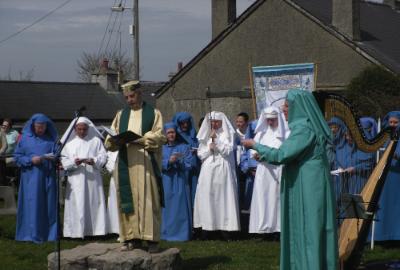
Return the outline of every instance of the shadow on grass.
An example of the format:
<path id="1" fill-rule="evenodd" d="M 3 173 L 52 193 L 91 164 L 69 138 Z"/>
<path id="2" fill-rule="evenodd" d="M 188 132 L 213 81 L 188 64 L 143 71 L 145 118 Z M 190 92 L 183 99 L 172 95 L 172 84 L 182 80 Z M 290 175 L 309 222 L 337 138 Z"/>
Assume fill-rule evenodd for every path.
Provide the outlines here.
<path id="1" fill-rule="evenodd" d="M 365 265 L 363 269 L 368 270 L 381 270 L 396 269 L 400 269 L 400 261 L 398 260 L 391 260 L 389 261 L 383 261 L 370 263 Z"/>
<path id="2" fill-rule="evenodd" d="M 209 256 L 205 257 L 202 257 L 192 258 L 185 260 L 183 260 L 182 265 L 182 269 L 188 269 L 195 270 L 206 269 L 211 265 L 218 265 L 230 263 L 233 260 L 229 257 L 225 256 Z"/>
<path id="3" fill-rule="evenodd" d="M 2 238 L 10 240 L 14 240 L 15 238 L 15 232 L 16 216 L 14 215 L 3 215 L 5 216 L 0 216 L 0 238 Z"/>

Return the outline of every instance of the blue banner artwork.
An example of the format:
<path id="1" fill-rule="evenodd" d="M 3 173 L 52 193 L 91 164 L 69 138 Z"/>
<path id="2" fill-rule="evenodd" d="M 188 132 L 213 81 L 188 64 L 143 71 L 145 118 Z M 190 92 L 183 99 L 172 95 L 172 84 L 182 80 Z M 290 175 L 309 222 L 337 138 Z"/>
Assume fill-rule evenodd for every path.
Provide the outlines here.
<path id="1" fill-rule="evenodd" d="M 252 67 L 254 90 L 256 100 L 257 112 L 257 116 L 265 108 L 272 105 L 279 107 L 283 104 L 285 98 L 288 90 L 293 89 L 301 89 L 312 92 L 315 86 L 314 75 L 315 65 L 312 63 L 303 63 L 301 64 L 296 64 L 272 66 L 262 66 Z"/>

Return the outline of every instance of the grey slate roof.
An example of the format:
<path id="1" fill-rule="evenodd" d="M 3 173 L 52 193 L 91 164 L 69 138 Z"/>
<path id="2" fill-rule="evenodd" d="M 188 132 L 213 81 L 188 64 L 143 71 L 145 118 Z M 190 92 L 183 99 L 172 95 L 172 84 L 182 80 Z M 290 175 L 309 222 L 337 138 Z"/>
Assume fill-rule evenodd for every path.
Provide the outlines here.
<path id="1" fill-rule="evenodd" d="M 59 131 L 66 127 L 73 117 L 76 110 L 85 105 L 86 109 L 83 114 L 88 117 L 96 124 L 110 124 L 116 113 L 120 109 L 126 106 L 124 98 L 121 92 L 107 92 L 96 83 L 47 82 L 23 81 L 4 81 L 0 80 L 0 118 L 8 117 L 13 119 L 15 123 L 21 124 L 30 118 L 31 115 L 41 112 L 49 116 L 57 125 Z M 155 104 L 155 99 L 151 94 L 162 85 L 162 83 L 150 82 L 143 82 L 143 99 L 153 105 Z"/>
<path id="2" fill-rule="evenodd" d="M 362 42 L 353 42 L 345 38 L 333 28 L 331 24 L 332 6 L 332 0 L 281 0 L 287 2 L 295 8 L 297 6 L 304 10 L 307 14 L 313 17 L 333 34 L 339 36 L 341 40 L 351 44 L 355 47 L 358 47 L 394 72 L 400 74 L 400 13 L 393 10 L 387 5 L 362 2 L 360 9 L 362 38 Z M 207 54 L 231 32 L 238 27 L 245 20 L 267 0 L 257 0 L 237 18 L 235 22 L 230 25 L 216 37 L 176 74 L 157 91 L 157 97 L 163 93 L 197 63 L 201 58 Z"/>
<path id="3" fill-rule="evenodd" d="M 370 3 L 362 1 L 360 9 L 361 42 L 355 42 L 356 45 L 378 60 L 391 70 L 397 73 L 400 73 L 400 13 L 386 5 L 380 4 Z M 291 0 L 293 1 L 318 19 L 327 26 L 331 26 L 332 10 L 332 0 Z"/>
<path id="4" fill-rule="evenodd" d="M 113 117 L 118 109 L 124 105 L 120 99 L 111 94 L 107 94 L 98 84 L 92 83 L 77 83 L 55 82 L 0 81 L 0 116 L 8 116 L 15 119 L 25 119 L 35 113 L 41 112 L 46 114 L 54 120 L 69 119 L 74 116 L 74 111 L 82 106 L 86 106 L 85 115 L 98 119 L 109 119 Z"/>

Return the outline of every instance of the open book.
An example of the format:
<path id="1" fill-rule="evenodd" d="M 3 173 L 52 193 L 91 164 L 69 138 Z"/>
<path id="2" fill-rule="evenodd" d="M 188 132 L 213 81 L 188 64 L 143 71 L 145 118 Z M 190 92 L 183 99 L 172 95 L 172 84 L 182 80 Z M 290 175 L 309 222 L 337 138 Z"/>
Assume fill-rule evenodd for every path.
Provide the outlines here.
<path id="1" fill-rule="evenodd" d="M 127 131 L 117 134 L 115 131 L 108 128 L 104 126 L 102 126 L 102 127 L 107 134 L 110 135 L 112 141 L 117 144 L 121 145 L 126 143 L 130 143 L 135 141 L 138 139 L 142 138 L 142 136 L 131 131 Z"/>

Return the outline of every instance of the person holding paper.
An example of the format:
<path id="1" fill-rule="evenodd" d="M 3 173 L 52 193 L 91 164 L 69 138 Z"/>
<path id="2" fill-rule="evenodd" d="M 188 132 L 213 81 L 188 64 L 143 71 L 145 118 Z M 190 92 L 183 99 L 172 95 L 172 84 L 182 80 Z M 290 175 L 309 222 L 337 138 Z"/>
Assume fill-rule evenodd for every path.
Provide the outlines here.
<path id="1" fill-rule="evenodd" d="M 336 150 L 336 163 L 337 167 L 343 169 L 339 175 L 340 181 L 341 194 L 346 193 L 355 194 L 359 194 L 362 190 L 370 175 L 374 167 L 376 156 L 375 158 L 375 153 L 367 153 L 360 150 L 355 143 L 352 137 L 351 131 L 347 128 L 344 129 L 345 139 L 342 145 L 338 146 Z"/>
<path id="2" fill-rule="evenodd" d="M 107 233 L 106 228 L 106 207 L 101 170 L 107 159 L 107 154 L 105 149 L 101 140 L 102 136 L 91 121 L 85 117 L 79 117 L 75 125 L 75 118 L 71 123 L 69 127 L 61 139 L 61 143 L 66 143 L 61 153 L 61 162 L 68 175 L 65 198 L 64 221 L 63 233 L 64 237 L 79 238 L 86 236 L 104 235 Z"/>
<path id="3" fill-rule="evenodd" d="M 229 241 L 230 236 L 228 232 L 236 231 L 240 230 L 239 212 L 235 163 L 234 142 L 235 144 L 235 130 L 224 113 L 214 111 L 207 114 L 202 124 L 197 137 L 200 143 L 198 151 L 198 155 L 202 162 L 194 206 L 194 227 L 203 229 L 203 238 L 208 238 L 207 231 L 222 231 L 222 237 Z"/>
<path id="4" fill-rule="evenodd" d="M 112 151 L 119 151 L 118 158 L 114 172 L 114 177 L 116 184 L 119 208 L 120 228 L 120 241 L 124 243 L 121 249 L 123 251 L 141 247 L 143 239 L 148 243 L 148 251 L 153 253 L 158 251 L 158 242 L 160 238 L 161 214 L 161 208 L 163 201 L 161 175 L 159 165 L 161 161 L 161 154 L 162 146 L 165 142 L 165 137 L 162 132 L 163 128 L 163 122 L 161 113 L 159 111 L 143 101 L 139 81 L 132 81 L 122 85 L 124 96 L 129 106 L 116 114 L 111 127 L 117 134 L 122 133 L 128 130 L 140 135 L 142 137 L 133 142 L 127 143 L 119 141 L 113 140 L 111 136 L 108 136 L 105 143 L 107 148 Z"/>
<path id="5" fill-rule="evenodd" d="M 177 135 L 177 127 L 171 122 L 164 125 L 164 129 L 167 139 L 167 143 L 163 145 L 162 166 L 162 175 L 165 204 L 162 214 L 161 239 L 169 241 L 187 241 L 191 239 L 192 221 L 192 209 L 190 193 L 189 177 L 189 173 L 192 166 L 192 155 L 190 151 L 190 147 L 186 144 L 180 142 L 176 139 Z"/>
<path id="6" fill-rule="evenodd" d="M 40 243 L 48 241 L 56 241 L 58 234 L 56 190 L 57 192 L 55 161 L 50 156 L 56 149 L 57 132 L 53 123 L 48 117 L 43 114 L 34 114 L 27 122 L 22 131 L 22 136 L 15 150 L 14 155 L 16 164 L 21 170 L 20 183 L 18 197 L 16 236 L 16 241 L 31 241 L 36 243 Z"/>
<path id="7" fill-rule="evenodd" d="M 250 213 L 249 229 L 249 233 L 266 234 L 271 234 L 268 236 L 276 236 L 280 231 L 280 186 L 282 171 L 282 166 L 270 164 L 264 161 L 260 161 L 257 166 L 253 189 Z M 286 137 L 283 116 L 277 107 L 268 107 L 262 111 L 255 130 L 256 134 L 254 141 L 263 145 L 274 148 L 279 148 Z M 258 153 L 254 150 L 250 150 L 253 157 L 259 159 Z"/>

